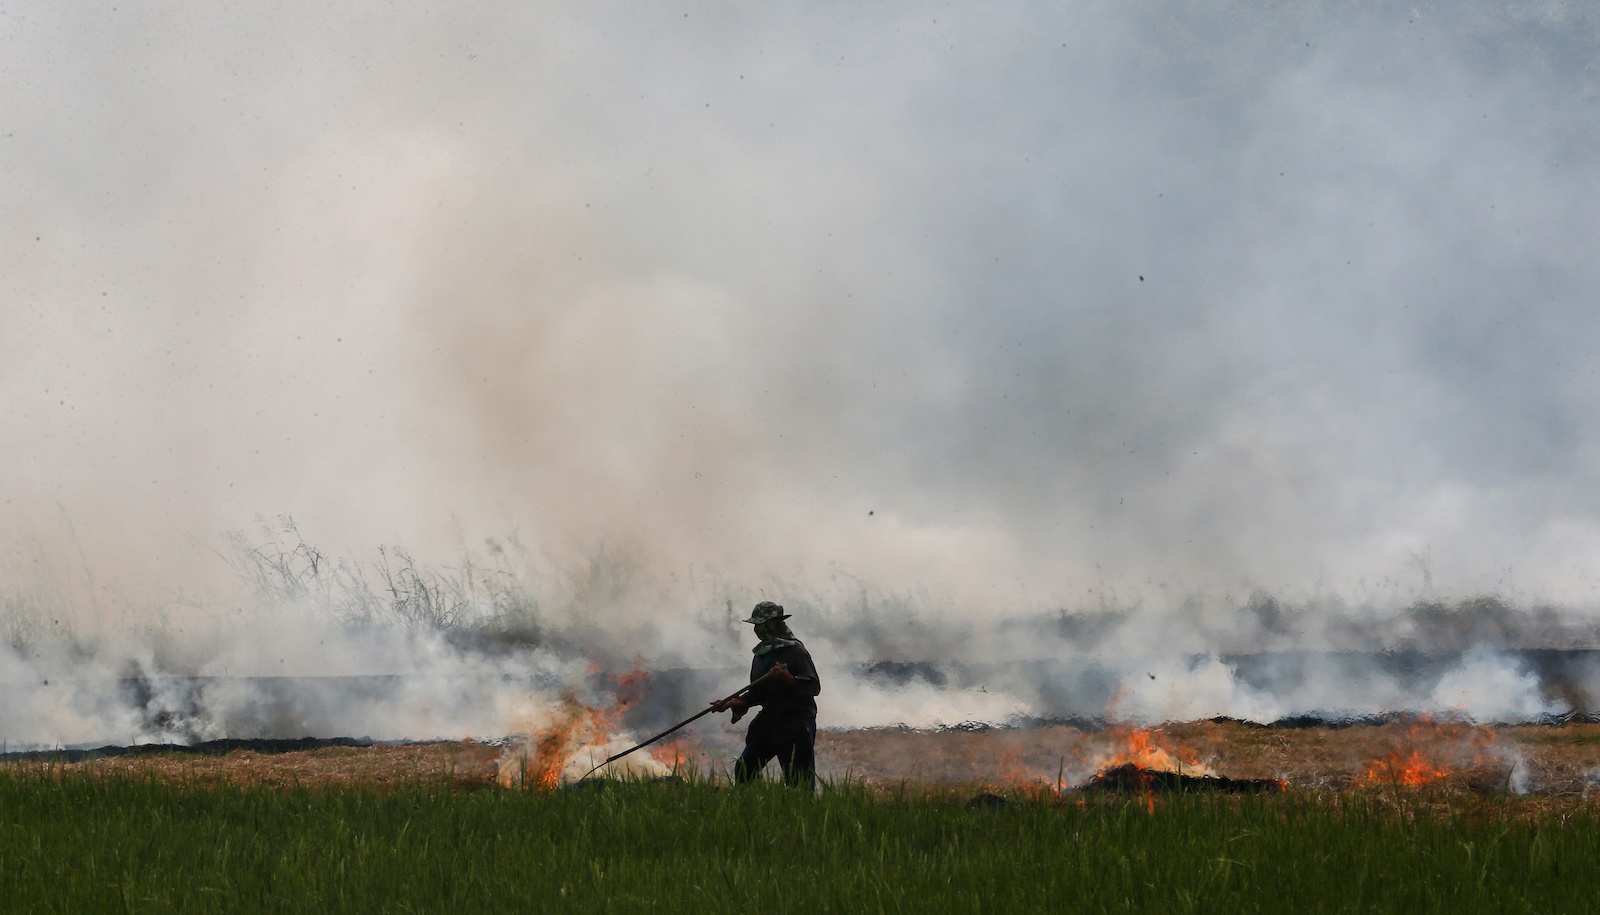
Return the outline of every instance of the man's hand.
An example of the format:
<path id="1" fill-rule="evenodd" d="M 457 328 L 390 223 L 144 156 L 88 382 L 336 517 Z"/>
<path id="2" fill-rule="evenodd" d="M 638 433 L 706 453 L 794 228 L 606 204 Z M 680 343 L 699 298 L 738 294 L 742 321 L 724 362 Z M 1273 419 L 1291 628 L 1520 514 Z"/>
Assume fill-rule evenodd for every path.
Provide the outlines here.
<path id="1" fill-rule="evenodd" d="M 749 707 L 749 703 L 745 700 L 741 698 L 733 698 L 722 700 L 713 700 L 710 704 L 713 712 L 719 713 L 730 709 L 737 710 L 742 710 Z"/>
<path id="2" fill-rule="evenodd" d="M 788 669 L 786 663 L 780 662 L 773 665 L 770 672 L 773 679 L 787 686 L 792 686 L 796 684 L 796 679 Z"/>

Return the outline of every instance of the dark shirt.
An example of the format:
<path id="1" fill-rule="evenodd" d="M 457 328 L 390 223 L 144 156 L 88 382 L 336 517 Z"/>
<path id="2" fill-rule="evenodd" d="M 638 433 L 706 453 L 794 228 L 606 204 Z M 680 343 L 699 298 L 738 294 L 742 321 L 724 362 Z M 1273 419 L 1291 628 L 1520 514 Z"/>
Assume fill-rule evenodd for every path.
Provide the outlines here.
<path id="1" fill-rule="evenodd" d="M 811 657 L 803 644 L 797 641 L 794 645 L 782 647 L 753 658 L 750 678 L 752 682 L 764 675 L 777 663 L 784 663 L 797 682 L 792 685 L 771 681 L 761 684 L 745 696 L 751 706 L 762 706 L 751 726 L 751 731 L 784 730 L 815 723 L 817 712 L 815 698 L 820 692 L 820 680 Z"/>

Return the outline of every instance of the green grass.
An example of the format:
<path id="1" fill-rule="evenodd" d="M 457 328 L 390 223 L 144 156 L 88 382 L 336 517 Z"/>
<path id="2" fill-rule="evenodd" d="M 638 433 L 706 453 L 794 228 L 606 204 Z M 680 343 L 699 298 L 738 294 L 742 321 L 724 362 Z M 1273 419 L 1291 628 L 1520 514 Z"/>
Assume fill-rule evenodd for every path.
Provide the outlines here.
<path id="1" fill-rule="evenodd" d="M 55 777 L 0 771 L 0 910 L 36 912 L 625 912 L 764 913 L 1001 911 L 1144 912 L 1572 912 L 1588 910 L 1600 896 L 1600 820 L 1586 805 L 1531 817 L 1487 799 L 1442 814 L 1410 815 L 1391 798 L 1314 796 L 1166 798 L 1152 812 L 1144 799 L 969 809 L 952 798 L 884 797 L 849 788 L 810 797 L 776 787 L 611 785 L 605 790 L 555 792 L 457 791 L 420 785 L 392 791 L 198 788 L 76 774 Z"/>

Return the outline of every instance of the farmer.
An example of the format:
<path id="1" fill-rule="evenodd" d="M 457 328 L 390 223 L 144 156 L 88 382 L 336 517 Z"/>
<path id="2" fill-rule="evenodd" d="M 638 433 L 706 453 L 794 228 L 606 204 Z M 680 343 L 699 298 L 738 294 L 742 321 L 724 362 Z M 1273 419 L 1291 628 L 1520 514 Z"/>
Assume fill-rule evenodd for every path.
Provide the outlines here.
<path id="1" fill-rule="evenodd" d="M 744 621 L 753 624 L 760 643 L 755 647 L 750 677 L 752 682 L 770 672 L 773 676 L 741 698 L 712 701 L 713 711 L 733 710 L 732 722 L 737 722 L 751 706 L 762 706 L 747 732 L 745 749 L 735 764 L 735 778 L 740 784 L 756 780 L 771 759 L 778 758 L 787 784 L 814 786 L 814 746 L 817 708 L 814 697 L 820 693 L 820 680 L 808 651 L 789 629 L 783 607 L 769 600 L 756 604 L 751 618 Z"/>

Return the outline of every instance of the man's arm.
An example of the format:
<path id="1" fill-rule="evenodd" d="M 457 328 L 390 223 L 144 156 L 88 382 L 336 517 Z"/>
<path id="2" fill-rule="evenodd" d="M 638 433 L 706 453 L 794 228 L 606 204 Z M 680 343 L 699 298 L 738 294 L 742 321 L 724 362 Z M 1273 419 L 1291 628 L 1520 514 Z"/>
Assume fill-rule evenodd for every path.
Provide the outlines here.
<path id="1" fill-rule="evenodd" d="M 820 693 L 820 679 L 808 652 L 800 645 L 783 651 L 783 660 L 773 664 L 770 682 L 750 695 L 751 705 L 761 705 L 774 700 L 788 698 L 813 698 Z"/>
<path id="2" fill-rule="evenodd" d="M 779 689 L 794 695 L 814 697 L 820 693 L 820 681 L 809 663 L 809 657 L 796 664 L 796 669 L 792 670 L 786 662 L 779 662 L 773 666 L 773 678 Z"/>
<path id="3" fill-rule="evenodd" d="M 787 660 L 774 663 L 766 676 L 767 681 L 752 689 L 742 697 L 725 700 L 717 700 L 710 703 L 714 712 L 733 710 L 732 721 L 736 723 L 751 707 L 764 705 L 776 699 L 794 696 L 813 698 L 820 694 L 820 680 L 808 652 L 801 647 L 794 651 L 786 652 Z"/>
<path id="4" fill-rule="evenodd" d="M 735 711 L 735 721 L 742 711 L 750 707 L 765 704 L 777 690 L 807 689 L 803 683 L 814 681 L 805 681 L 791 673 L 786 663 L 779 662 L 774 664 L 769 674 L 771 680 L 757 689 L 753 689 L 744 697 L 712 701 L 711 706 L 714 712 L 719 712 L 731 709 Z"/>
<path id="5" fill-rule="evenodd" d="M 751 688 L 741 696 L 723 700 L 715 700 L 710 703 L 713 712 L 732 711 L 732 723 L 737 723 L 748 711 L 751 707 L 761 705 L 762 701 L 757 694 L 760 689 L 757 685 L 760 681 L 774 675 L 769 672 L 767 675 L 759 674 L 759 666 L 753 663 L 751 674 Z"/>

